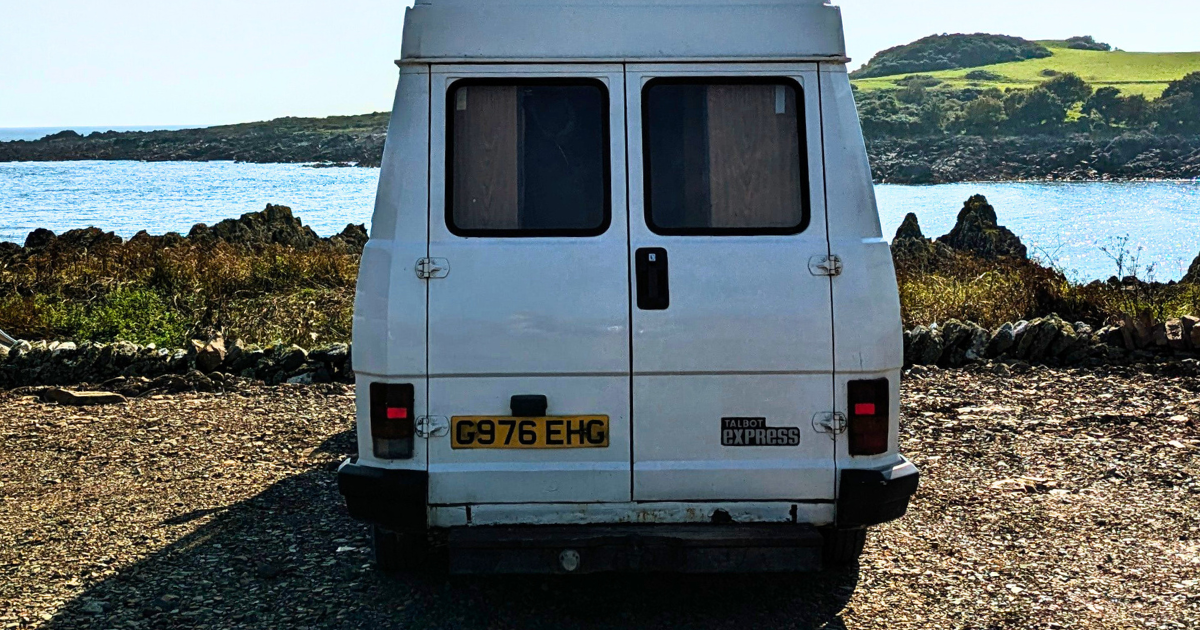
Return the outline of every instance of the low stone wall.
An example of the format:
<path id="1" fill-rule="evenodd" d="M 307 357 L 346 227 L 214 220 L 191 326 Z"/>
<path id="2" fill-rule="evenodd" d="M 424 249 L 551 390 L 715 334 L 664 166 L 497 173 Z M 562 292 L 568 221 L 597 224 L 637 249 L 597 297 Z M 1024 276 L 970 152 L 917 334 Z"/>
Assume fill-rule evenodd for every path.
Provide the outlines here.
<path id="1" fill-rule="evenodd" d="M 950 320 L 941 325 L 919 326 L 904 333 L 905 365 L 934 365 L 950 368 L 990 361 L 1069 367 L 1094 367 L 1104 365 L 1127 365 L 1171 359 L 1195 361 L 1200 355 L 1200 318 L 1186 317 L 1156 323 L 1143 318 L 1096 330 L 1084 323 L 1069 323 L 1054 315 L 1048 317 L 1006 324 L 991 332 L 973 323 Z"/>
<path id="2" fill-rule="evenodd" d="M 194 341 L 188 349 L 171 349 L 120 342 L 110 344 L 18 341 L 11 349 L 0 345 L 0 389 L 87 384 L 131 396 L 184 391 L 224 391 L 257 381 L 268 384 L 354 382 L 350 344 L 333 344 L 311 350 L 282 345 L 266 348 L 224 342 L 220 337 L 206 342 Z M 1157 323 L 1140 319 L 1095 330 L 1083 323 L 1069 323 L 1056 316 L 1006 324 L 991 332 L 973 323 L 954 320 L 930 326 L 919 326 L 904 333 L 905 366 L 937 366 L 949 369 L 992 362 L 1010 365 L 1043 365 L 1061 367 L 1091 367 L 1179 361 L 1200 368 L 1200 318 L 1186 317 Z"/>
<path id="3" fill-rule="evenodd" d="M 333 344 L 309 351 L 296 346 L 244 347 L 239 343 L 225 344 L 223 339 L 218 338 L 207 342 L 193 342 L 189 349 L 171 349 L 117 342 L 110 344 L 18 341 L 12 348 L 0 349 L 0 389 L 44 386 L 89 384 L 130 396 L 187 391 L 224 391 L 257 380 L 268 384 L 353 382 L 350 344 Z"/>

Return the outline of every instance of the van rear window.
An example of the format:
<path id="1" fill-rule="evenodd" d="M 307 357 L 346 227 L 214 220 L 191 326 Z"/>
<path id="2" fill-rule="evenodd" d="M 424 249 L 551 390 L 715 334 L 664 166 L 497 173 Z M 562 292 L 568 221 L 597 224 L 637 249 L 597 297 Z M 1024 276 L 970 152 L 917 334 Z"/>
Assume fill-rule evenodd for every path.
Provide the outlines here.
<path id="1" fill-rule="evenodd" d="M 463 236 L 585 236 L 602 234 L 610 224 L 608 94 L 603 82 L 583 79 L 530 81 L 459 80 L 448 89 L 447 223 L 453 233 Z"/>
<path id="2" fill-rule="evenodd" d="M 651 80 L 643 90 L 643 121 L 646 215 L 650 228 L 658 234 L 679 235 L 798 234 L 806 229 L 810 216 L 806 137 L 802 87 L 791 79 L 666 79 Z"/>

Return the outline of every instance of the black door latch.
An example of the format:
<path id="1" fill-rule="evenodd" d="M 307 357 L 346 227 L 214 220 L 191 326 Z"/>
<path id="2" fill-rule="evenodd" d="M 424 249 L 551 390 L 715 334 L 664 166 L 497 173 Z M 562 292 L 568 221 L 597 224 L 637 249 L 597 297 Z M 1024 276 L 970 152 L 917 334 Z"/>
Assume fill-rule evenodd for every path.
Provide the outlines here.
<path id="1" fill-rule="evenodd" d="M 635 258 L 635 268 L 637 287 L 637 300 L 638 308 L 642 310 L 665 310 L 669 308 L 670 301 L 668 263 L 668 256 L 666 250 L 662 248 L 641 248 L 636 251 Z"/>

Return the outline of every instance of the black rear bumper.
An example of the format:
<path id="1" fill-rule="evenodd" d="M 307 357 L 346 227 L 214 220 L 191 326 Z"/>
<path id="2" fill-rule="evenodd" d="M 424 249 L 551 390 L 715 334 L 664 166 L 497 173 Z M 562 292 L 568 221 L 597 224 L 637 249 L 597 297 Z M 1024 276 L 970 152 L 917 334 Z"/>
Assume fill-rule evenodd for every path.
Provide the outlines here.
<path id="1" fill-rule="evenodd" d="M 909 502 L 919 486 L 919 471 L 905 458 L 902 464 L 875 469 L 845 469 L 841 471 L 837 505 L 837 525 L 841 528 L 851 528 L 875 525 L 899 519 L 906 514 Z"/>
<path id="2" fill-rule="evenodd" d="M 337 487 L 341 492 L 351 516 L 357 520 L 399 532 L 419 532 L 426 529 L 428 491 L 430 487 L 430 475 L 424 470 L 400 470 L 362 466 L 348 459 L 337 471 Z M 842 469 L 838 495 L 838 528 L 850 528 L 872 526 L 901 518 L 908 509 L 908 502 L 917 491 L 921 474 L 906 460 L 899 465 L 875 469 Z M 623 532 L 632 532 L 636 540 L 660 541 L 663 536 L 651 536 L 626 528 Z M 603 530 L 597 540 L 611 540 L 612 530 Z M 788 526 L 787 535 L 795 535 L 794 526 Z M 707 533 L 716 532 L 712 526 L 703 526 Z M 744 535 L 752 530 L 739 530 L 738 535 Z M 506 534 L 501 537 L 507 541 L 511 537 Z M 748 524 L 739 527 L 761 527 Z M 537 528 L 546 533 L 552 530 Z"/>
<path id="3" fill-rule="evenodd" d="M 346 460 L 338 469 L 338 489 L 345 498 L 351 518 L 398 532 L 423 531 L 427 526 L 428 472 L 420 470 L 392 470 L 358 465 L 355 460 Z"/>
<path id="4" fill-rule="evenodd" d="M 781 572 L 816 571 L 822 568 L 823 537 L 816 528 L 807 525 L 783 524 L 686 524 L 468 527 L 454 528 L 449 531 L 449 569 L 454 574 L 581 574 L 617 572 L 722 573 Z"/>

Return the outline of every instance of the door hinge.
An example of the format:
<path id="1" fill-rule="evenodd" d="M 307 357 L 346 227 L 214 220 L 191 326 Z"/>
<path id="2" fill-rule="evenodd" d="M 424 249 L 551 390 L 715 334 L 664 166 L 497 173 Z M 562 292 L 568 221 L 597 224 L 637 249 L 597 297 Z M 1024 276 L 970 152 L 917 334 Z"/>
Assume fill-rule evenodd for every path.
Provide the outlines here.
<path id="1" fill-rule="evenodd" d="M 817 432 L 828 433 L 833 437 L 845 432 L 847 427 L 846 416 L 839 412 L 822 412 L 815 414 L 813 420 L 813 427 Z"/>
<path id="2" fill-rule="evenodd" d="M 416 426 L 416 435 L 421 438 L 442 437 L 448 435 L 450 426 L 449 421 L 444 416 L 422 416 L 417 419 Z"/>
<path id="3" fill-rule="evenodd" d="M 423 279 L 444 278 L 448 275 L 450 267 L 447 259 L 443 258 L 427 258 L 418 259 L 415 267 L 415 271 L 418 278 Z"/>
<path id="4" fill-rule="evenodd" d="M 820 276 L 835 277 L 841 275 L 843 268 L 843 264 L 839 256 L 830 254 L 813 256 L 809 261 L 809 269 L 813 276 Z"/>

